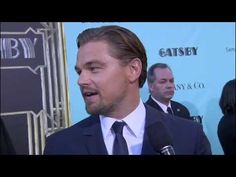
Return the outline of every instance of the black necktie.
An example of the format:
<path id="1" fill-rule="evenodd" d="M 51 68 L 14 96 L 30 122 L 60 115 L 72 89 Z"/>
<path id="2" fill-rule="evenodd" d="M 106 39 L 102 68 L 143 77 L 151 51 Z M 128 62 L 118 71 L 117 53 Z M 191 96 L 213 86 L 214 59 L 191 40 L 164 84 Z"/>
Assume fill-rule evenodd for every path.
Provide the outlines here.
<path id="1" fill-rule="evenodd" d="M 173 115 L 173 113 L 170 107 L 167 107 L 167 111 L 168 113 Z"/>
<path id="2" fill-rule="evenodd" d="M 123 122 L 120 122 L 116 121 L 112 126 L 112 128 L 115 133 L 115 138 L 113 146 L 113 155 L 126 155 L 130 154 L 128 153 L 128 149 L 127 144 L 124 138 L 122 133 L 124 125 L 127 123 Z"/>

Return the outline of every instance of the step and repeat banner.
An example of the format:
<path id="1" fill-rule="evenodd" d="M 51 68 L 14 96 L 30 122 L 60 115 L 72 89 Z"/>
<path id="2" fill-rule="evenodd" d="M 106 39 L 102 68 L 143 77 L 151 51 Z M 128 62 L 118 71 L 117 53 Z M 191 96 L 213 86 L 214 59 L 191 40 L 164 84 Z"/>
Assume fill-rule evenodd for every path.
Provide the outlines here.
<path id="1" fill-rule="evenodd" d="M 8 151 L 10 148 L 6 147 L 0 151 L 3 154 L 42 154 L 47 136 L 61 129 L 69 126 L 68 92 L 67 85 L 66 64 L 64 46 L 63 27 L 61 23 L 48 23 L 32 22 L 28 23 L 18 22 L 1 22 L 1 30 L 0 47 L 1 63 L 0 67 L 1 75 L 1 110 L 0 114 L 1 118 L 1 137 L 7 137 L 6 144 L 11 146 L 11 152 Z M 2 138 L 1 140 L 1 148 L 2 148 Z"/>
<path id="2" fill-rule="evenodd" d="M 218 123 L 222 115 L 219 105 L 219 100 L 223 86 L 228 81 L 235 78 L 235 22 L 222 23 L 204 22 L 205 23 L 195 22 L 154 22 L 148 23 L 144 22 L 106 23 L 64 23 L 65 31 L 69 80 L 70 100 L 70 105 L 72 116 L 72 125 L 88 116 L 85 110 L 84 102 L 77 84 L 78 77 L 74 69 L 76 61 L 76 55 L 77 51 L 76 40 L 78 34 L 87 28 L 105 25 L 119 25 L 127 28 L 134 32 L 140 39 L 143 43 L 146 49 L 148 58 L 148 68 L 155 63 L 167 63 L 172 69 L 175 79 L 175 94 L 173 99 L 184 104 L 190 110 L 191 116 L 196 117 L 196 121 L 202 124 L 206 134 L 211 143 L 213 154 L 223 154 L 217 135 L 217 129 Z M 144 103 L 149 97 L 147 82 L 141 90 L 141 96 Z M 31 44 L 34 45 L 36 41 L 32 40 Z M 32 52 L 30 55 L 34 55 Z"/>

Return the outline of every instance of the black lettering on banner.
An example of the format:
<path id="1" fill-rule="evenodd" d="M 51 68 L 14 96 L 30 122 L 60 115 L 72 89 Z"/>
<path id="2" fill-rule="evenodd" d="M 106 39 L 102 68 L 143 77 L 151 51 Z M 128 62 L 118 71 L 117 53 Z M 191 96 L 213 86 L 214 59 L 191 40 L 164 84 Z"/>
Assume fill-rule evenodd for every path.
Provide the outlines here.
<path id="1" fill-rule="evenodd" d="M 187 85 L 187 89 L 192 89 L 191 83 L 188 83 Z"/>
<path id="2" fill-rule="evenodd" d="M 202 89 L 205 88 L 205 87 L 204 83 L 195 82 L 194 84 L 194 88 L 198 89 Z"/>
<path id="3" fill-rule="evenodd" d="M 184 90 L 185 88 L 185 84 L 176 84 L 175 86 L 175 90 Z"/>
<path id="4" fill-rule="evenodd" d="M 205 84 L 202 82 L 196 82 L 192 83 L 179 83 L 175 84 L 175 89 L 176 91 L 181 90 L 186 90 L 199 89 L 203 89 L 205 88 Z"/>
<path id="5" fill-rule="evenodd" d="M 186 56 L 197 55 L 198 47 L 181 47 L 177 48 L 161 48 L 159 51 L 159 55 L 162 57 L 166 57 L 181 56 Z"/>

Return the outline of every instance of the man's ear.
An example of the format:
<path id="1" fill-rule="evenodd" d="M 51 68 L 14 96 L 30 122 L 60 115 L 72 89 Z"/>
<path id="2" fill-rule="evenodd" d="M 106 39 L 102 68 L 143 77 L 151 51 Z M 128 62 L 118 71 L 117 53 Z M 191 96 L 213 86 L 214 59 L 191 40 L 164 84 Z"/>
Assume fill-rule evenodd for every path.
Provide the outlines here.
<path id="1" fill-rule="evenodd" d="M 149 90 L 149 92 L 153 91 L 154 90 L 153 85 L 153 83 L 151 83 L 147 82 Z"/>
<path id="2" fill-rule="evenodd" d="M 135 58 L 131 60 L 128 65 L 128 78 L 131 83 L 133 83 L 137 81 L 138 79 L 139 81 L 140 74 L 141 76 L 142 68 L 142 63 L 140 59 L 139 58 Z"/>

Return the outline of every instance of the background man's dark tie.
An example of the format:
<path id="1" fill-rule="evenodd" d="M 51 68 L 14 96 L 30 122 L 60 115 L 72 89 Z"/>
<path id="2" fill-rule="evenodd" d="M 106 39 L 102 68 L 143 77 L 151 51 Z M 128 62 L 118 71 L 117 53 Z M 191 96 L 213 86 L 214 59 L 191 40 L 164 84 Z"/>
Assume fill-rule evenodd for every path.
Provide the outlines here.
<path id="1" fill-rule="evenodd" d="M 167 107 L 167 111 L 168 113 L 173 115 L 173 112 L 171 108 L 169 107 Z"/>
<path id="2" fill-rule="evenodd" d="M 113 146 L 113 155 L 126 155 L 130 154 L 128 153 L 128 149 L 127 144 L 123 136 L 122 131 L 123 133 L 123 128 L 126 123 L 124 122 L 120 122 L 116 121 L 112 126 L 112 128 L 115 133 L 115 138 Z"/>

